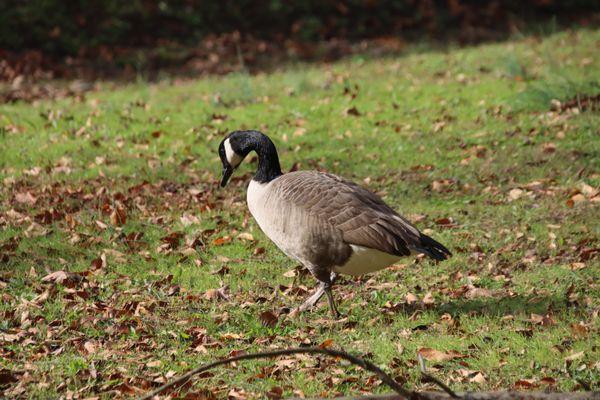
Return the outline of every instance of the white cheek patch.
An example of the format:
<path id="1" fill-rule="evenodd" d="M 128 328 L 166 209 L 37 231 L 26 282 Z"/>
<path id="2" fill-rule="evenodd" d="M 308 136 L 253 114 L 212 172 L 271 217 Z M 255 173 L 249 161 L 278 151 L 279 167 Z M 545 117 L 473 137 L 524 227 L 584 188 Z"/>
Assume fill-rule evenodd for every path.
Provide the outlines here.
<path id="1" fill-rule="evenodd" d="M 239 165 L 243 158 L 233 150 L 229 141 L 229 139 L 225 139 L 224 146 L 227 160 L 231 166 L 235 168 Z"/>

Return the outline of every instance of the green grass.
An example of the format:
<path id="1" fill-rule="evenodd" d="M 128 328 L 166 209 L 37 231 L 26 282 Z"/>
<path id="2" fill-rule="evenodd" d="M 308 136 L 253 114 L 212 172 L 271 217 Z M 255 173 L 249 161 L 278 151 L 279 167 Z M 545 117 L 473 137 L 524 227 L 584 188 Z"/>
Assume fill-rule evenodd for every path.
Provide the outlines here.
<path id="1" fill-rule="evenodd" d="M 0 369 L 10 370 L 21 381 L 4 387 L 9 397 L 49 398 L 74 393 L 83 397 L 137 394 L 195 366 L 241 350 L 249 352 L 333 341 L 333 346 L 366 356 L 414 389 L 433 388 L 420 382 L 416 351 L 423 347 L 461 352 L 465 358 L 428 363 L 428 369 L 458 391 L 523 387 L 518 380 L 533 379 L 533 388 L 545 389 L 544 377 L 556 380 L 550 390 L 578 390 L 582 382 L 598 383 L 599 260 L 600 212 L 592 189 L 600 187 L 600 113 L 593 111 L 550 111 L 552 101 L 600 93 L 599 31 L 582 30 L 469 48 L 414 53 L 377 60 L 355 58 L 329 65 L 296 65 L 274 73 L 127 85 L 107 82 L 84 98 L 3 105 L 0 109 L 0 295 Z M 325 170 L 350 178 L 381 194 L 386 201 L 455 252 L 453 259 L 439 264 L 408 258 L 396 267 L 360 279 L 344 278 L 334 291 L 346 320 L 333 321 L 324 300 L 316 309 L 290 321 L 282 312 L 275 327 L 262 324 L 260 314 L 267 311 L 277 314 L 301 303 L 315 282 L 310 276 L 285 274 L 297 265 L 276 249 L 260 231 L 245 206 L 245 186 L 256 164 L 246 161 L 226 190 L 217 189 L 220 167 L 216 149 L 225 132 L 245 128 L 261 129 L 277 143 L 284 170 L 298 162 L 300 168 Z M 209 390 L 223 398 L 234 388 L 261 397 L 273 386 L 283 387 L 285 396 L 311 396 L 388 391 L 366 373 L 333 360 L 291 357 L 289 363 L 272 360 L 240 363 L 195 380 L 189 391 Z M 41 280 L 55 270 L 78 272 L 80 278 L 60 285 Z M 163 239 L 174 231 L 182 234 L 179 243 L 167 248 Z M 110 215 L 115 208 L 123 209 L 127 219 L 121 227 Z M 96 270 L 90 263 L 104 254 L 107 264 Z M 213 295 L 221 286 L 228 286 L 228 300 Z M 419 298 L 413 305 L 405 300 L 409 293 Z M 252 242 L 238 237 L 241 232 L 252 234 Z M 435 222 L 451 218 L 449 227 Z M 360 116 L 345 113 L 355 106 Z"/>

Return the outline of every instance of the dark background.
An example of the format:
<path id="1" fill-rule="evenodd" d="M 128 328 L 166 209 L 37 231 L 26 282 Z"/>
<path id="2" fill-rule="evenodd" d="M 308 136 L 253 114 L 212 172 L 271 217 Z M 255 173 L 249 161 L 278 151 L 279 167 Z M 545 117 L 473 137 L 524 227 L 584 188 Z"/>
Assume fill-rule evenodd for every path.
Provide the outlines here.
<path id="1" fill-rule="evenodd" d="M 165 0 L 161 1 L 141 0 L 3 0 L 0 4 L 0 48 L 14 51 L 34 49 L 57 55 L 74 55 L 102 46 L 146 47 L 168 42 L 193 45 L 210 34 L 221 34 L 235 31 L 261 39 L 280 40 L 287 38 L 302 41 L 313 41 L 341 38 L 353 40 L 389 35 L 401 35 L 416 37 L 424 35 L 443 40 L 449 34 L 461 41 L 481 40 L 508 31 L 511 26 L 532 20 L 545 20 L 554 17 L 561 23 L 574 19 L 584 20 L 600 10 L 600 0 L 516 0 L 498 1 L 454 0 L 223 0 L 216 1 L 196 0 Z"/>
<path id="2" fill-rule="evenodd" d="M 127 79 L 142 75 L 150 80 L 157 72 L 198 74 L 264 70 L 290 60 L 327 61 L 356 53 L 380 55 L 400 52 L 409 43 L 471 44 L 483 41 L 501 40 L 509 35 L 551 33 L 566 27 L 599 26 L 600 0 L 494 0 L 490 1 L 460 0 L 165 0 L 1 0 L 0 5 L 0 81 L 8 82 L 35 81 L 58 78 L 95 80 L 100 77 L 119 77 Z"/>

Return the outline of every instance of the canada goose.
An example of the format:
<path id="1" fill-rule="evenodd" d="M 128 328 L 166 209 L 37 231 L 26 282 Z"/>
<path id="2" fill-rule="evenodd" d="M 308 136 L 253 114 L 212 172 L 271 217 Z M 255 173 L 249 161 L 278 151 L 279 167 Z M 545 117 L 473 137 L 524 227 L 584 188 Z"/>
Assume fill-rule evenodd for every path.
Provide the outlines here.
<path id="1" fill-rule="evenodd" d="M 234 170 L 252 150 L 258 154 L 258 168 L 246 191 L 249 210 L 264 233 L 288 256 L 302 263 L 319 282 L 317 289 L 295 312 L 303 311 L 311 307 L 326 293 L 332 314 L 340 316 L 330 289 L 338 273 L 356 275 L 377 271 L 392 264 L 402 257 L 415 253 L 422 253 L 436 260 L 443 260 L 451 256 L 450 251 L 441 244 L 424 234 L 386 204 L 380 197 L 352 182 L 332 174 L 313 171 L 298 171 L 282 174 L 276 147 L 269 137 L 258 131 L 249 130 L 231 132 L 219 145 L 219 155 L 223 165 L 222 188 L 226 185 Z"/>

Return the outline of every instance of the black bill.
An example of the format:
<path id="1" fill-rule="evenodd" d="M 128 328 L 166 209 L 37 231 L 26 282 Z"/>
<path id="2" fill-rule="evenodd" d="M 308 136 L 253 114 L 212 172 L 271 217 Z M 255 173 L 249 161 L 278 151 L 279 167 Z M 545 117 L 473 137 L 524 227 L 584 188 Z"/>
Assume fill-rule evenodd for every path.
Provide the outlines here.
<path id="1" fill-rule="evenodd" d="M 220 185 L 221 187 L 225 187 L 227 183 L 233 172 L 233 168 L 229 167 L 225 167 L 224 166 L 222 179 Z"/>

